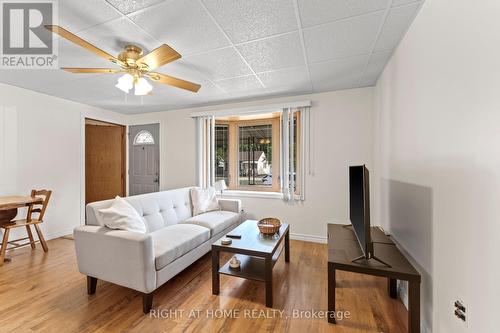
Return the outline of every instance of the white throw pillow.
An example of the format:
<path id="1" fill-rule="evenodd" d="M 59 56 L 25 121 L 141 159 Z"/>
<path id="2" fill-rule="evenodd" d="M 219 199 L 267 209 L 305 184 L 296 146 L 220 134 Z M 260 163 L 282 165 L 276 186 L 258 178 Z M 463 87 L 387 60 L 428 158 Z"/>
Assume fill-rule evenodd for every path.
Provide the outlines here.
<path id="1" fill-rule="evenodd" d="M 146 233 L 146 226 L 142 218 L 132 205 L 122 198 L 117 195 L 109 208 L 102 209 L 98 210 L 97 218 L 104 225 L 112 229 L 118 229 L 132 231 L 142 233 Z"/>
<path id="2" fill-rule="evenodd" d="M 216 196 L 216 192 L 214 187 L 210 187 L 206 189 L 196 188 L 191 188 L 191 198 L 193 205 L 193 216 L 194 216 L 210 211 L 219 210 L 219 205 Z"/>

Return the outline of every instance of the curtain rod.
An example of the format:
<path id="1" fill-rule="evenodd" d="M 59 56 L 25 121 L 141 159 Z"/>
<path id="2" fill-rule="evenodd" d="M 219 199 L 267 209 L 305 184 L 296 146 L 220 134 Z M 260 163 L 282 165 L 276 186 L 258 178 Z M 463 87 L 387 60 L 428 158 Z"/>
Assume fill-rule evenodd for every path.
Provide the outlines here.
<path id="1" fill-rule="evenodd" d="M 205 116 L 224 116 L 237 115 L 248 114 L 265 113 L 272 112 L 281 111 L 285 108 L 290 108 L 311 107 L 311 101 L 305 100 L 306 101 L 301 101 L 280 103 L 264 105 L 258 105 L 239 108 L 229 109 L 213 110 L 194 112 L 189 115 L 194 118 Z"/>

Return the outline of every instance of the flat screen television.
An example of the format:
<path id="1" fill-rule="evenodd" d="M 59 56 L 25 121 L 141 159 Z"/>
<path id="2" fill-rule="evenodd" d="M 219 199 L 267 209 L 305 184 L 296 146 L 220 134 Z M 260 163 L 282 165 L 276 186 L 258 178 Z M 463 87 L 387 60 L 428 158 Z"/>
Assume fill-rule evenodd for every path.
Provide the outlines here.
<path id="1" fill-rule="evenodd" d="M 354 262 L 363 259 L 367 260 L 372 259 L 376 260 L 389 267 L 392 267 L 375 256 L 373 243 L 371 239 L 370 216 L 370 204 L 369 181 L 369 172 L 365 165 L 359 166 L 349 166 L 349 207 L 351 224 L 363 254 L 352 260 Z"/>
<path id="2" fill-rule="evenodd" d="M 355 234 L 363 253 L 363 257 L 367 259 L 371 258 L 373 250 L 370 234 L 370 214 L 369 191 L 369 172 L 365 165 L 359 166 L 349 166 L 349 206 L 350 220 Z"/>

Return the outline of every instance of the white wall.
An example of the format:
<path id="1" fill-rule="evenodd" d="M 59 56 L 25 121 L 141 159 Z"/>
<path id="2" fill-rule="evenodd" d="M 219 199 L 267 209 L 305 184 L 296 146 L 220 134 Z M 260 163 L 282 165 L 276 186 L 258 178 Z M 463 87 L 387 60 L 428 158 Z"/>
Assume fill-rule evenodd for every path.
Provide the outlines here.
<path id="1" fill-rule="evenodd" d="M 497 254 L 500 241 L 500 83 L 499 39 L 500 23 L 500 1 L 427 1 L 378 82 L 375 92 L 376 127 L 375 163 L 378 176 L 376 197 L 380 208 L 376 213 L 376 219 L 390 230 L 419 264 L 424 276 L 422 313 L 425 325 L 434 332 L 499 332 L 496 318 L 500 294 L 500 266 Z M 467 304 L 468 328 L 453 315 L 453 301 L 458 298 Z"/>
<path id="2" fill-rule="evenodd" d="M 46 188 L 54 191 L 46 213 L 45 220 L 41 227 L 46 237 L 50 238 L 72 233 L 73 228 L 80 224 L 82 214 L 81 207 L 85 191 L 83 179 L 84 173 L 84 117 L 95 118 L 120 123 L 126 118 L 122 115 L 8 85 L 0 84 L 0 195 L 28 195 L 33 188 Z M 25 230 L 16 230 L 11 238 L 25 234 Z M 24 219 L 25 211 L 19 210 Z"/>
<path id="3" fill-rule="evenodd" d="M 232 104 L 210 107 L 136 115 L 129 117 L 130 124 L 153 123 L 160 122 L 161 177 L 160 184 L 161 189 L 168 189 L 184 186 L 196 185 L 196 143 L 195 120 L 189 117 L 191 112 L 210 109 L 217 110 L 295 100 L 311 100 L 313 104 L 311 108 L 313 125 L 312 130 L 314 146 L 315 166 L 314 175 L 306 175 L 306 201 L 290 205 L 279 199 L 243 198 L 244 207 L 249 217 L 258 218 L 275 215 L 291 225 L 291 233 L 297 237 L 305 234 L 309 239 L 326 240 L 326 222 L 331 221 L 345 221 L 348 217 L 348 165 L 364 163 L 370 167 L 372 163 L 372 98 L 372 87 L 287 98 L 278 98 L 253 102 Z"/>

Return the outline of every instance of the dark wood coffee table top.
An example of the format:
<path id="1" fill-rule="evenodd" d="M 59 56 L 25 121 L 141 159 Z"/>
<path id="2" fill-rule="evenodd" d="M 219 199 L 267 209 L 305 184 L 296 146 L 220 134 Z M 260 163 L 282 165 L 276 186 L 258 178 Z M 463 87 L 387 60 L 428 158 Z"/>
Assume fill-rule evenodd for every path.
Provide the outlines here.
<path id="1" fill-rule="evenodd" d="M 244 254 L 246 255 L 264 257 L 272 257 L 281 241 L 289 229 L 289 225 L 284 223 L 282 224 L 278 233 L 273 236 L 266 236 L 261 234 L 258 229 L 256 220 L 246 220 L 230 232 L 228 234 L 238 234 L 242 236 L 241 239 L 232 239 L 232 243 L 229 245 L 222 245 L 220 239 L 213 243 L 212 248 L 215 248 L 221 251 Z"/>

